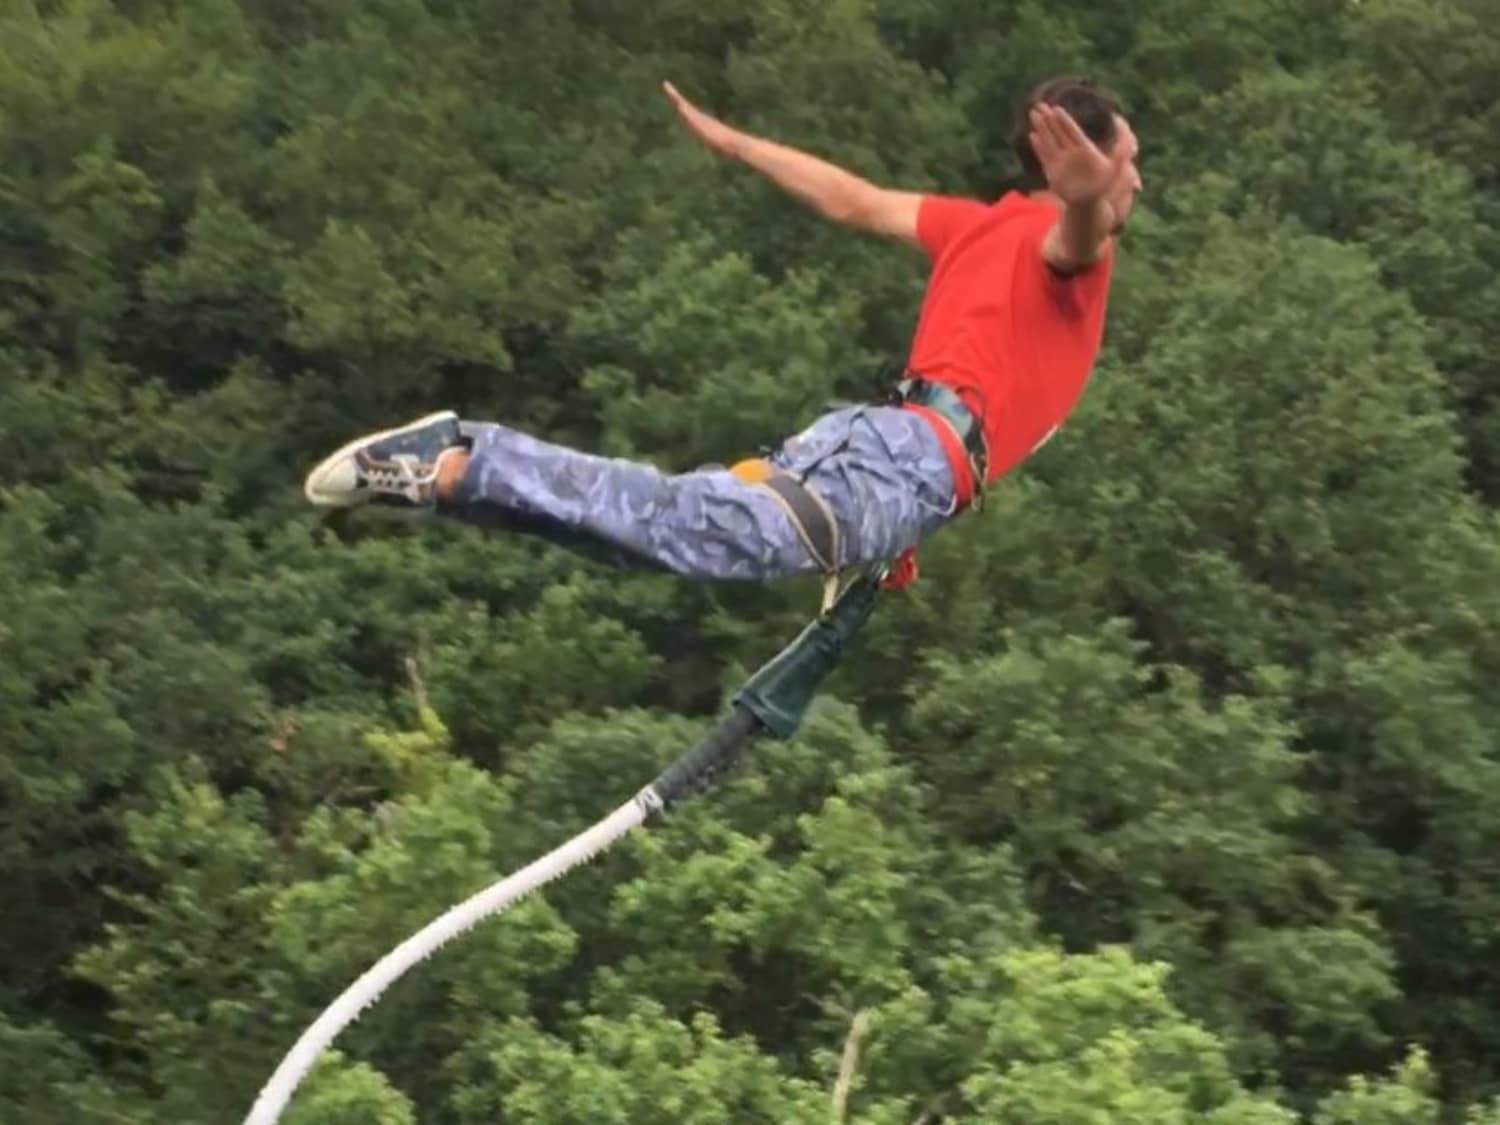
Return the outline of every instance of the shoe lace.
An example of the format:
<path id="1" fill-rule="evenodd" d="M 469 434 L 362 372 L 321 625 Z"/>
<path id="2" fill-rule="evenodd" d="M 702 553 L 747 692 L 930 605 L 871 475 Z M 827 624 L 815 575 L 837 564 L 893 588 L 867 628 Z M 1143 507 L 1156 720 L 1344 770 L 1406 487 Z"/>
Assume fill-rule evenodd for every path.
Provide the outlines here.
<path id="1" fill-rule="evenodd" d="M 399 495 L 415 504 L 425 503 L 430 499 L 436 478 L 436 465 L 423 465 L 419 457 L 408 454 L 397 454 L 384 461 L 365 460 L 361 467 L 367 486 L 373 491 Z"/>

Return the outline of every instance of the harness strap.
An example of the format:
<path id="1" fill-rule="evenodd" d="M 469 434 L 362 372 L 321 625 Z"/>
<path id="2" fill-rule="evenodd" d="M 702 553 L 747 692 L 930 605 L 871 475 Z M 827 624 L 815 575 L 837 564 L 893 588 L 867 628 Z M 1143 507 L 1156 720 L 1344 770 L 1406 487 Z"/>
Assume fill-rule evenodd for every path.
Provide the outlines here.
<path id="1" fill-rule="evenodd" d="M 732 465 L 730 471 L 744 481 L 765 487 L 780 503 L 789 516 L 802 542 L 824 575 L 823 610 L 829 610 L 837 596 L 839 579 L 839 560 L 841 556 L 841 532 L 832 511 L 823 498 L 793 475 L 779 471 L 767 459 L 751 458 Z"/>
<path id="2" fill-rule="evenodd" d="M 839 546 L 839 529 L 831 511 L 822 497 L 788 474 L 775 474 L 760 482 L 781 501 L 790 514 L 805 545 L 821 569 L 826 572 L 838 570 Z"/>
<path id="3" fill-rule="evenodd" d="M 948 450 L 950 458 L 967 462 L 970 492 L 962 481 L 957 481 L 960 507 L 971 506 L 976 512 L 982 509 L 988 469 L 988 452 L 982 419 L 975 416 L 953 388 L 910 372 L 895 386 L 891 401 L 925 415 L 952 440 L 953 448 Z M 950 441 L 944 440 L 946 450 Z"/>

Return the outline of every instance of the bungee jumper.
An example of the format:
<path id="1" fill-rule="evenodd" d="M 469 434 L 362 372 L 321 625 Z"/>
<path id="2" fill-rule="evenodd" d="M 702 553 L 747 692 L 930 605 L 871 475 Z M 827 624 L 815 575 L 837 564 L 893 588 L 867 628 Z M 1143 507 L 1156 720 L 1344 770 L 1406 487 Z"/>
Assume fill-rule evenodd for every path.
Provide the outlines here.
<path id="1" fill-rule="evenodd" d="M 993 202 L 887 189 L 801 150 L 743 132 L 697 108 L 668 82 L 663 87 L 686 128 L 713 152 L 744 163 L 836 223 L 906 242 L 925 251 L 932 266 L 904 376 L 885 401 L 832 408 L 766 457 L 671 475 L 639 462 L 601 457 L 547 442 L 498 423 L 464 420 L 448 410 L 356 439 L 327 457 L 306 477 L 305 494 L 314 505 L 338 510 L 374 501 L 537 534 L 622 565 L 656 567 L 694 578 L 756 580 L 817 571 L 827 578 L 826 610 L 841 569 L 874 564 L 910 578 L 914 546 L 981 499 L 984 487 L 1025 459 L 1053 435 L 1081 396 L 1101 344 L 1116 241 L 1141 187 L 1135 136 L 1116 96 L 1091 80 L 1063 75 L 1036 86 L 1018 107 L 1013 146 L 1022 168 L 1016 187 Z"/>
<path id="2" fill-rule="evenodd" d="M 499 424 L 462 421 L 450 410 L 350 442 L 317 465 L 305 482 L 308 499 L 330 509 L 378 502 L 536 533 L 626 565 L 646 564 L 706 579 L 762 579 L 817 570 L 827 577 L 822 613 L 736 692 L 728 713 L 638 793 L 586 831 L 453 907 L 398 945 L 357 978 L 305 1029 L 259 1092 L 245 1125 L 275 1125 L 303 1080 L 339 1033 L 403 974 L 479 922 L 502 912 L 714 782 L 758 736 L 791 737 L 817 688 L 870 614 L 881 589 L 910 578 L 915 544 L 974 503 L 985 487 L 1049 439 L 1080 396 L 1101 342 L 1115 242 L 1140 188 L 1135 138 L 1114 96 L 1088 80 L 1066 77 L 1043 83 L 1021 105 L 1014 145 L 1023 167 L 1021 186 L 995 203 L 885 190 L 806 153 L 738 131 L 699 110 L 668 84 L 665 88 L 685 125 L 711 149 L 745 162 L 837 222 L 909 241 L 925 249 L 934 263 L 907 370 L 889 401 L 831 410 L 764 459 L 674 475 L 634 462 L 602 458 L 539 440 Z M 859 573 L 840 591 L 837 574 L 847 567 Z"/>

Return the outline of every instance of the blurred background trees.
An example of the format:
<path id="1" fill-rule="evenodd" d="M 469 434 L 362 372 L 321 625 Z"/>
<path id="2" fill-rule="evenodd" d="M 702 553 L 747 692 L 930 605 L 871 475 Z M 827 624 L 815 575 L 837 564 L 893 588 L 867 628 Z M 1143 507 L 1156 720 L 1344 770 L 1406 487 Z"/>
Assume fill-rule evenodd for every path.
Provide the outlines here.
<path id="1" fill-rule="evenodd" d="M 873 395 L 904 356 L 925 274 L 919 256 L 830 226 L 681 135 L 657 84 L 668 76 L 713 111 L 893 185 L 992 197 L 1007 174 L 1011 102 L 1051 70 L 1088 70 L 1123 91 L 1140 132 L 1146 192 L 1120 264 L 1106 351 L 1081 410 L 1058 439 L 922 552 L 923 580 L 886 603 L 796 741 L 765 746 L 721 792 L 425 964 L 348 1032 L 287 1117 L 299 1124 L 824 1121 L 850 1027 L 866 1028 L 847 1121 L 1370 1125 L 1500 1121 L 1500 704 L 1500 360 L 1500 11 L 1491 0 L 1123 3 L 1067 11 L 1022 0 L 879 0 L 519 4 L 504 0 L 7 0 L 0 16 L 0 496 L 0 1117 L 15 1124 L 236 1121 L 303 1024 L 385 948 L 444 908 L 613 808 L 705 727 L 741 676 L 783 644 L 816 599 L 809 583 L 715 587 L 606 571 L 541 544 L 455 526 L 322 525 L 300 502 L 300 475 L 333 442 L 442 405 L 674 469 L 734 458 L 786 435 L 833 397 Z"/>

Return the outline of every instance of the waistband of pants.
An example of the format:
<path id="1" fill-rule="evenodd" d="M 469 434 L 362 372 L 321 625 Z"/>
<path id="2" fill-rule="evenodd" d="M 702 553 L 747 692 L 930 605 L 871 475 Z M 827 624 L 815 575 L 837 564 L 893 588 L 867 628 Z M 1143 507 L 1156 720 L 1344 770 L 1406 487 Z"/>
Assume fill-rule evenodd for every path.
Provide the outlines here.
<path id="1" fill-rule="evenodd" d="M 948 454 L 955 478 L 956 505 L 961 511 L 982 494 L 987 472 L 988 452 L 981 422 L 963 402 L 958 393 L 951 387 L 910 373 L 897 384 L 893 394 L 895 402 L 924 416 L 933 424 Z"/>

